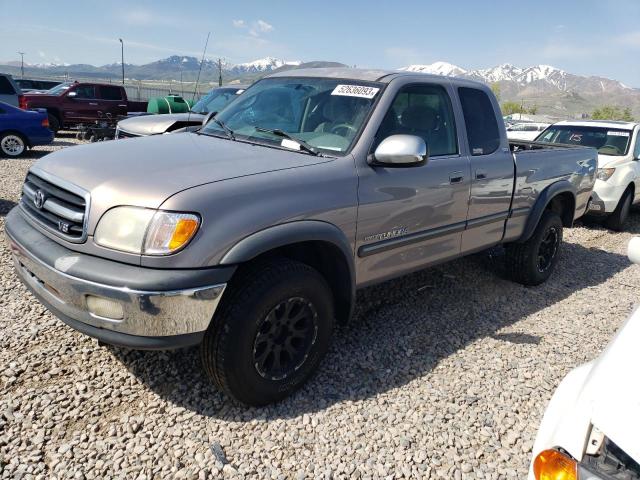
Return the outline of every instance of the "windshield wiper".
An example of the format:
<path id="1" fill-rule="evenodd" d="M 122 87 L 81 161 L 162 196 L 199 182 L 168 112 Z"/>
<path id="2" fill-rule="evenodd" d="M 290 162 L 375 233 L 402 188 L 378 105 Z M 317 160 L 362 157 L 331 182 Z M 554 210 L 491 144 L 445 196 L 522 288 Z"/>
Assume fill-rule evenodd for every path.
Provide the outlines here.
<path id="1" fill-rule="evenodd" d="M 226 124 L 222 121 L 218 119 L 214 116 L 212 119 L 213 123 L 214 122 L 222 128 L 227 136 L 232 140 L 235 141 L 236 139 L 233 130 L 226 126 Z"/>
<path id="2" fill-rule="evenodd" d="M 307 152 L 316 156 L 324 157 L 325 155 L 320 152 L 314 147 L 309 144 L 303 140 L 280 129 L 271 129 L 260 127 L 254 127 L 256 131 L 270 133 L 274 134 L 274 135 L 288 139 L 298 144 L 301 148 Z"/>

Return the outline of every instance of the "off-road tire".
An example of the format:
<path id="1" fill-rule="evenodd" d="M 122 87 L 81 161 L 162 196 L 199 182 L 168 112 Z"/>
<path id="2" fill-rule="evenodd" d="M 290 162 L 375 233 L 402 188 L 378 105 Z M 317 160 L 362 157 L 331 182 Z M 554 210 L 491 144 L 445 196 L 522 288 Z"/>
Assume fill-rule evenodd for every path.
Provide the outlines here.
<path id="1" fill-rule="evenodd" d="M 563 226 L 561 218 L 557 213 L 548 210 L 543 213 L 531 238 L 522 243 L 513 243 L 506 246 L 506 271 L 512 280 L 527 286 L 539 285 L 548 279 L 554 269 L 558 259 L 562 242 Z M 546 268 L 541 270 L 539 255 L 543 243 L 554 231 L 556 236 L 555 249 Z"/>
<path id="2" fill-rule="evenodd" d="M 621 198 L 613 213 L 608 216 L 605 221 L 604 224 L 607 228 L 616 231 L 622 231 L 629 214 L 633 200 L 632 197 L 632 189 L 627 189 Z"/>
<path id="3" fill-rule="evenodd" d="M 284 258 L 278 258 L 262 262 L 238 272 L 223 295 L 221 303 L 205 335 L 201 348 L 201 358 L 205 372 L 218 388 L 237 401 L 254 406 L 261 406 L 281 400 L 297 389 L 314 373 L 329 347 L 334 323 L 333 297 L 327 282 L 319 272 L 305 264 Z M 255 360 L 257 335 L 271 312 L 288 299 L 305 299 L 313 308 L 314 335 L 308 351 L 301 364 L 285 378 L 277 379 L 269 378 L 259 372 L 258 364 Z"/>

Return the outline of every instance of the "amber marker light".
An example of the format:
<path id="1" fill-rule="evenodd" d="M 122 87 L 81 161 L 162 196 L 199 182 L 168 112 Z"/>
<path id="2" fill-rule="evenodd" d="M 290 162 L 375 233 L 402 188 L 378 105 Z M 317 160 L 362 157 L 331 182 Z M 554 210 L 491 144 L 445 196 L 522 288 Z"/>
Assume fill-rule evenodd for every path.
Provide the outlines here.
<path id="1" fill-rule="evenodd" d="M 568 456 L 556 450 L 550 449 L 540 452 L 536 457 L 533 466 L 534 473 L 536 480 L 578 480 L 577 467 L 577 462 Z"/>

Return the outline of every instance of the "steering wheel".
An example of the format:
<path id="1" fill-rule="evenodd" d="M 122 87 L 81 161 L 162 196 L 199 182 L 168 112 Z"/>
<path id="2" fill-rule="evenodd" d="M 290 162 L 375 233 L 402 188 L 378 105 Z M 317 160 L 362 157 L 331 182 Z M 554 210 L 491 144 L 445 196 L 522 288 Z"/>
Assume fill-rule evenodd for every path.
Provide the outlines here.
<path id="1" fill-rule="evenodd" d="M 330 133 L 345 137 L 347 136 L 349 131 L 353 132 L 354 134 L 357 133 L 357 129 L 353 126 L 349 124 L 345 123 L 341 123 L 334 126 L 330 129 Z M 345 135 L 340 135 L 337 131 L 341 129 L 346 129 L 347 131 Z"/>

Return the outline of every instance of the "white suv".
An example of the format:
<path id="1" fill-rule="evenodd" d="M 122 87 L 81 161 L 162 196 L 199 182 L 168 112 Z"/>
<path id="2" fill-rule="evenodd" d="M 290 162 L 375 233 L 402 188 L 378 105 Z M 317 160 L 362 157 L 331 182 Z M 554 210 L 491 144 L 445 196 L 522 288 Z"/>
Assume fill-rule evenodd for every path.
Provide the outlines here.
<path id="1" fill-rule="evenodd" d="M 536 140 L 542 142 L 589 146 L 597 148 L 599 153 L 597 179 L 587 213 L 591 215 L 606 216 L 605 225 L 614 230 L 621 230 L 628 215 L 632 204 L 640 202 L 640 143 L 639 138 L 640 124 L 631 122 L 609 121 L 563 121 L 550 126 Z"/>

